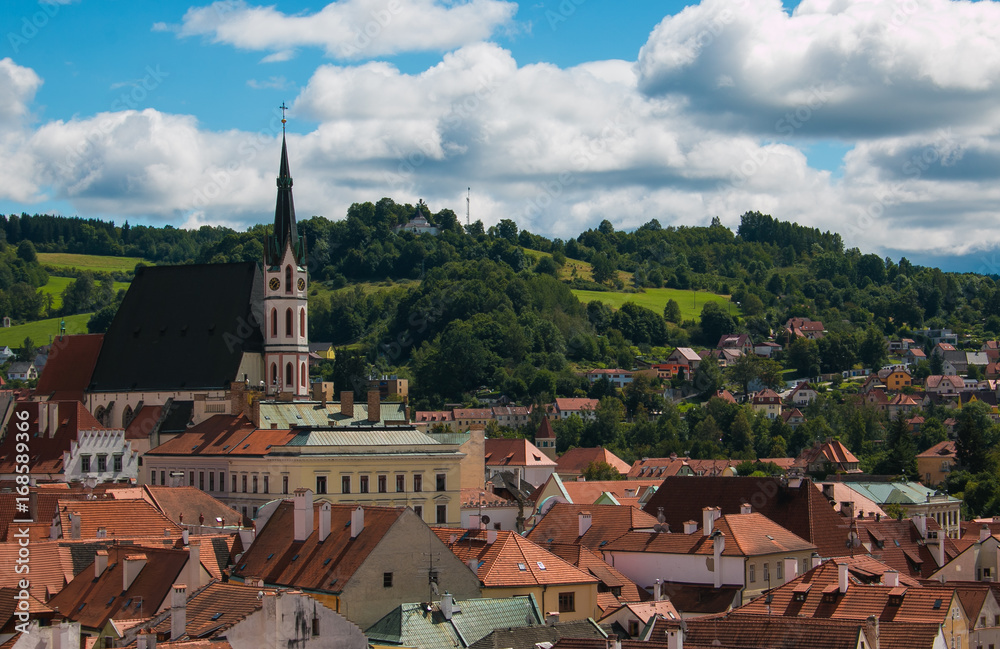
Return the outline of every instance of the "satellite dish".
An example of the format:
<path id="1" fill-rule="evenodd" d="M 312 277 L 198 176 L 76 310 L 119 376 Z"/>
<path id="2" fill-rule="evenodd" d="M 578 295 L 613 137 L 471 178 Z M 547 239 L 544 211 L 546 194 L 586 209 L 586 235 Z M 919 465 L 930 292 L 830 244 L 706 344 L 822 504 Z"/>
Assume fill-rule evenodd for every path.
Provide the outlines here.
<path id="1" fill-rule="evenodd" d="M 667 531 L 667 527 L 665 525 L 657 523 L 653 527 L 654 532 L 659 533 L 663 533 Z"/>
<path id="2" fill-rule="evenodd" d="M 489 524 L 491 520 L 489 516 L 487 515 L 481 515 L 481 520 L 484 525 L 488 525 Z"/>
<path id="3" fill-rule="evenodd" d="M 856 548 L 860 546 L 861 542 L 858 534 L 853 531 L 849 533 L 847 543 L 847 547 L 852 548 Z"/>

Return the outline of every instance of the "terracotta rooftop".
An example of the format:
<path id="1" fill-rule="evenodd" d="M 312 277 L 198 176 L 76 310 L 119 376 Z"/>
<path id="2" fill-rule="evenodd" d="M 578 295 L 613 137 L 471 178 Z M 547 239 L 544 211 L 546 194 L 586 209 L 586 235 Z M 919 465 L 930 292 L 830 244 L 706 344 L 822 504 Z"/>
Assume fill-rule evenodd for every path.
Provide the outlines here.
<path id="1" fill-rule="evenodd" d="M 478 561 L 477 575 L 483 588 L 523 587 L 596 583 L 598 579 L 513 531 L 459 530 L 452 528 L 433 528 L 434 532 L 456 556 L 466 564 L 473 559 Z M 496 537 L 493 543 L 488 542 L 495 531 Z"/>
<path id="2" fill-rule="evenodd" d="M 600 403 L 597 399 L 581 398 L 557 398 L 554 402 L 556 409 L 561 412 L 577 412 L 583 410 L 588 410 L 595 411 Z"/>
<path id="3" fill-rule="evenodd" d="M 541 543 L 543 548 L 599 579 L 598 606 L 604 611 L 627 602 L 644 602 L 652 599 L 652 595 L 638 586 L 622 573 L 605 561 L 599 552 L 578 544 L 564 543 Z"/>
<path id="4" fill-rule="evenodd" d="M 540 544 L 555 543 L 579 543 L 590 548 L 598 549 L 633 530 L 642 529 L 650 529 L 657 524 L 657 519 L 636 508 L 628 506 L 561 503 L 555 503 L 529 533 L 526 537 Z M 591 525 L 582 537 L 578 534 L 579 528 L 579 515 L 583 511 L 591 514 Z"/>
<path id="5" fill-rule="evenodd" d="M 956 457 L 956 446 L 955 441 L 947 440 L 938 443 L 916 456 L 919 458 Z"/>
<path id="6" fill-rule="evenodd" d="M 226 454 L 239 445 L 257 428 L 245 414 L 239 416 L 220 414 L 211 417 L 174 438 L 147 452 L 148 455 L 217 455 Z"/>
<path id="7" fill-rule="evenodd" d="M 206 525 L 212 526 L 217 525 L 216 518 L 222 518 L 227 525 L 238 524 L 242 519 L 241 514 L 207 493 L 192 486 L 169 487 L 165 486 L 144 485 L 142 489 L 144 498 L 149 501 L 170 520 L 176 523 L 196 524 L 203 517 Z"/>
<path id="8" fill-rule="evenodd" d="M 596 448 L 574 448 L 567 451 L 558 458 L 556 472 L 570 474 L 582 474 L 591 463 L 607 463 L 624 475 L 629 471 L 631 466 L 606 449 L 598 447 Z"/>
<path id="9" fill-rule="evenodd" d="M 863 546 L 877 559 L 897 570 L 901 576 L 905 575 L 916 579 L 927 578 L 940 567 L 934 558 L 937 551 L 937 539 L 926 540 L 922 538 L 914 522 L 910 519 L 897 520 L 890 518 L 877 519 L 869 517 L 854 520 Z M 944 538 L 945 550 L 945 562 L 949 561 L 960 553 L 952 539 Z M 943 534 L 939 525 L 932 517 L 926 517 L 927 531 Z"/>
<path id="10" fill-rule="evenodd" d="M 83 401 L 84 393 L 88 386 L 102 346 L 103 334 L 79 334 L 56 337 L 51 346 L 47 361 L 38 380 L 35 390 L 36 395 L 45 396 L 54 401 Z"/>
<path id="11" fill-rule="evenodd" d="M 551 428 L 548 417 L 542 419 L 542 421 L 538 429 L 535 434 L 535 439 L 555 439 L 555 435 Z"/>
<path id="12" fill-rule="evenodd" d="M 523 439 L 514 439 L 497 438 L 485 440 L 485 465 L 490 466 L 532 466 L 536 467 L 549 466 L 556 467 L 556 462 L 550 459 L 530 441 Z"/>
<path id="13" fill-rule="evenodd" d="M 58 474 L 63 472 L 63 453 L 69 451 L 73 443 L 77 441 L 79 430 L 105 428 L 89 413 L 80 401 L 39 402 L 35 401 L 23 401 L 17 403 L 9 421 L 26 421 L 29 426 L 29 431 L 37 433 L 30 439 L 30 455 L 29 462 L 32 474 Z M 0 441 L 0 473 L 15 474 L 16 436 L 7 434 Z"/>
<path id="14" fill-rule="evenodd" d="M 63 538 L 70 539 L 72 530 L 70 519 L 70 513 L 80 513 L 80 539 L 102 538 L 97 535 L 100 529 L 105 530 L 105 538 L 112 539 L 145 538 L 164 538 L 166 532 L 170 532 L 167 536 L 175 538 L 180 536 L 183 530 L 161 512 L 152 504 L 143 500 L 114 500 L 104 499 L 77 501 L 60 499 L 58 512 Z"/>
<path id="15" fill-rule="evenodd" d="M 192 638 L 202 638 L 216 635 L 227 629 L 262 607 L 262 601 L 258 596 L 258 592 L 273 593 L 276 589 L 255 587 L 229 582 L 214 581 L 189 595 L 186 605 L 186 635 Z M 171 629 L 171 619 L 168 612 L 165 618 L 152 628 L 158 633 L 169 633 Z"/>

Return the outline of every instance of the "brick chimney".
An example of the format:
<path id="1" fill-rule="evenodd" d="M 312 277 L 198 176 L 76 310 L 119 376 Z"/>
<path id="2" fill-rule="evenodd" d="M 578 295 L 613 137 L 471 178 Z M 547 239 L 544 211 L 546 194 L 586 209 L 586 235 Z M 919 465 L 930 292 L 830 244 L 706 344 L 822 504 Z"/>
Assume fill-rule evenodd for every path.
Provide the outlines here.
<path id="1" fill-rule="evenodd" d="M 354 395 L 353 391 L 342 391 L 340 395 L 341 414 L 346 417 L 353 418 L 354 416 Z"/>
<path id="2" fill-rule="evenodd" d="M 378 390 L 370 390 L 368 393 L 368 423 L 376 423 L 381 420 L 380 405 L 380 396 Z"/>
<path id="3" fill-rule="evenodd" d="M 297 488 L 294 493 L 294 519 L 293 523 L 294 533 L 294 541 L 298 542 L 306 540 L 312 532 L 313 528 L 313 491 L 303 488 Z"/>
<path id="4" fill-rule="evenodd" d="M 173 584 L 172 591 L 170 612 L 171 634 L 171 640 L 176 640 L 180 638 L 185 634 L 186 628 L 186 590 L 187 586 L 183 584 Z"/>
<path id="5" fill-rule="evenodd" d="M 332 509 L 330 503 L 326 502 L 321 505 L 319 513 L 319 517 L 318 542 L 324 542 L 329 535 L 331 530 Z"/>
<path id="6" fill-rule="evenodd" d="M 125 556 L 123 563 L 123 582 L 122 591 L 128 590 L 141 570 L 146 565 L 147 559 L 146 554 L 130 554 Z"/>

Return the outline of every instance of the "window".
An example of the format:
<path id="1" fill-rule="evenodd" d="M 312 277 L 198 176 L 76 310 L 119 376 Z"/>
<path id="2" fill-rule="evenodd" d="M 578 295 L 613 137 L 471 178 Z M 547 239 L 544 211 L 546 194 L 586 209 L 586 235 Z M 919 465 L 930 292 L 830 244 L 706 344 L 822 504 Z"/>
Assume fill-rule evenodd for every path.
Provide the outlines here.
<path id="1" fill-rule="evenodd" d="M 208 476 L 209 478 L 209 491 L 215 491 L 215 476 L 214 472 L 209 472 Z"/>
<path id="2" fill-rule="evenodd" d="M 779 560 L 776 564 L 776 578 L 779 580 L 783 580 L 783 562 Z"/>
<path id="3" fill-rule="evenodd" d="M 122 472 L 123 468 L 123 456 L 120 454 L 115 454 L 113 457 L 113 471 L 117 473 Z"/>
<path id="4" fill-rule="evenodd" d="M 236 493 L 237 491 L 237 477 L 234 473 L 231 478 L 232 488 L 231 487 L 231 492 Z"/>
<path id="5" fill-rule="evenodd" d="M 264 475 L 263 478 L 263 493 L 268 494 L 269 494 L 269 475 Z"/>
<path id="6" fill-rule="evenodd" d="M 97 470 L 100 474 L 107 470 L 107 455 L 97 455 Z"/>
<path id="7" fill-rule="evenodd" d="M 290 265 L 287 265 L 285 271 L 285 294 L 291 294 L 293 290 L 292 285 L 292 269 Z"/>
<path id="8" fill-rule="evenodd" d="M 316 494 L 327 494 L 327 476 L 317 476 L 316 481 Z"/>
<path id="9" fill-rule="evenodd" d="M 252 478 L 252 493 L 257 493 L 258 491 L 258 477 L 259 476 L 255 475 Z"/>
<path id="10" fill-rule="evenodd" d="M 436 491 L 446 491 L 446 474 L 440 473 L 436 475 Z"/>
<path id="11" fill-rule="evenodd" d="M 304 338 L 306 337 L 306 312 L 304 308 L 300 310 L 300 336 Z"/>
<path id="12" fill-rule="evenodd" d="M 271 368 L 272 379 L 271 383 L 275 386 L 279 383 L 277 366 L 273 362 Z"/>
<path id="13" fill-rule="evenodd" d="M 189 477 L 188 486 L 192 486 L 193 487 L 195 483 L 195 475 L 194 471 L 190 471 L 189 473 Z M 99 459 L 99 465 L 100 463 L 100 457 Z"/>
<path id="14" fill-rule="evenodd" d="M 351 476 L 342 476 L 342 494 L 351 494 Z"/>
<path id="15" fill-rule="evenodd" d="M 312 634 L 314 637 L 320 635 L 320 621 L 318 617 L 312 617 Z"/>
<path id="16" fill-rule="evenodd" d="M 277 313 L 276 309 L 272 308 L 271 315 L 271 338 L 277 337 L 278 326 L 277 325 Z"/>
<path id="17" fill-rule="evenodd" d="M 156 485 L 156 472 L 155 470 L 151 470 L 151 483 L 152 485 Z"/>
<path id="18" fill-rule="evenodd" d="M 91 459 L 90 455 L 81 455 L 81 471 L 86 472 L 91 471 Z M 154 485 L 155 483 L 155 477 L 154 479 Z"/>
<path id="19" fill-rule="evenodd" d="M 391 588 L 393 585 L 393 572 L 384 572 L 383 575 L 383 588 Z"/>
<path id="20" fill-rule="evenodd" d="M 160 473 L 160 483 L 161 485 L 165 485 L 165 471 L 161 470 Z"/>
<path id="21" fill-rule="evenodd" d="M 981 615 L 979 627 L 985 627 L 986 625 L 986 615 L 982 616 Z"/>
<path id="22" fill-rule="evenodd" d="M 436 510 L 436 524 L 447 524 L 447 506 L 442 504 L 443 505 L 437 505 Z"/>
<path id="23" fill-rule="evenodd" d="M 282 494 L 289 494 L 289 477 L 286 475 L 282 477 Z"/>
<path id="24" fill-rule="evenodd" d="M 286 386 L 292 386 L 293 384 L 294 373 L 293 372 L 292 364 L 290 362 L 286 364 L 286 373 L 285 380 Z"/>
<path id="25" fill-rule="evenodd" d="M 305 386 L 307 382 L 306 363 L 302 363 L 300 366 L 300 385 Z"/>
<path id="26" fill-rule="evenodd" d="M 245 493 L 247 492 L 248 476 L 243 474 L 242 479 L 242 492 Z"/>
<path id="27" fill-rule="evenodd" d="M 369 493 L 369 476 L 365 475 L 361 475 L 359 479 L 360 484 L 359 487 L 359 493 Z"/>
<path id="28" fill-rule="evenodd" d="M 396 475 L 396 492 L 401 493 L 405 492 L 405 475 Z"/>
<path id="29" fill-rule="evenodd" d="M 293 334 L 293 314 L 291 308 L 287 308 L 285 316 L 285 337 L 291 337 Z"/>
<path id="30" fill-rule="evenodd" d="M 422 511 L 422 506 L 418 505 L 417 505 L 413 507 L 414 514 L 415 513 L 421 520 L 423 516 Z"/>
<path id="31" fill-rule="evenodd" d="M 755 582 L 755 565 L 750 564 L 748 568 L 748 580 L 751 584 Z"/>
<path id="32" fill-rule="evenodd" d="M 203 471 L 199 471 L 199 489 L 204 490 L 205 486 L 205 474 Z"/>
<path id="33" fill-rule="evenodd" d="M 387 475 L 377 475 L 377 485 L 378 493 L 387 493 Z"/>
<path id="34" fill-rule="evenodd" d="M 769 583 L 770 579 L 769 570 L 769 563 L 764 563 L 763 566 L 762 578 L 765 583 Z"/>
<path id="35" fill-rule="evenodd" d="M 252 509 L 252 518 L 256 518 L 258 513 L 258 507 L 254 506 Z"/>
<path id="36" fill-rule="evenodd" d="M 221 471 L 218 474 L 218 479 L 219 491 L 225 491 L 225 473 Z"/>
<path id="37" fill-rule="evenodd" d="M 558 596 L 559 613 L 568 612 L 575 612 L 575 592 L 561 592 Z"/>
<path id="38" fill-rule="evenodd" d="M 422 474 L 415 474 L 413 477 L 413 492 L 422 492 Z"/>

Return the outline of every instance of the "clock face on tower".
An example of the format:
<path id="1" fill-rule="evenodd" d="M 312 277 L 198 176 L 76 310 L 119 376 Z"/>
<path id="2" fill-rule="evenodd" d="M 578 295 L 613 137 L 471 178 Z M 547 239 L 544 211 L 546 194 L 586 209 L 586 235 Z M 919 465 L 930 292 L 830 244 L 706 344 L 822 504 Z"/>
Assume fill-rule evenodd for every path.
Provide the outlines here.
<path id="1" fill-rule="evenodd" d="M 297 286 L 299 291 L 301 291 L 305 290 L 306 284 L 305 280 L 303 278 L 299 278 L 297 282 Z"/>
<path id="2" fill-rule="evenodd" d="M 272 291 L 277 291 L 280 287 L 281 281 L 276 277 L 272 277 L 269 282 L 269 286 Z"/>

